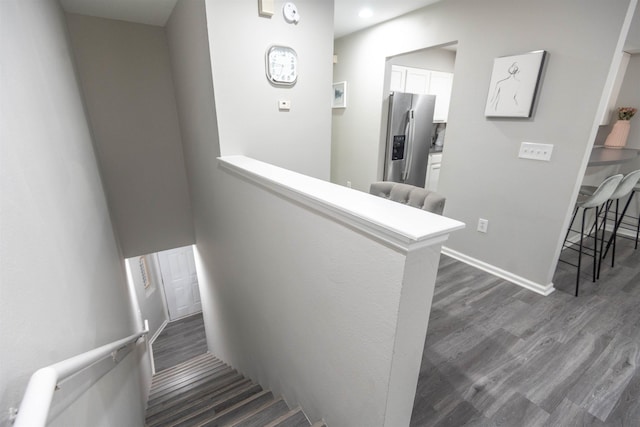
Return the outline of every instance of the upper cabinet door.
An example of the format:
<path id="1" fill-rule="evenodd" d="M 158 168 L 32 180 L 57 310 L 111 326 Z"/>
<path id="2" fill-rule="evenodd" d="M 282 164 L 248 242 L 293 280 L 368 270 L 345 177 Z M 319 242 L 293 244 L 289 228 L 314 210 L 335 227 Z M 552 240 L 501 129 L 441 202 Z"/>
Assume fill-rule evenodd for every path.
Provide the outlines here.
<path id="1" fill-rule="evenodd" d="M 391 70 L 390 91 L 399 92 L 405 92 L 406 68 L 394 65 L 392 65 Z"/>
<path id="2" fill-rule="evenodd" d="M 443 72 L 395 65 L 391 65 L 391 69 L 390 90 L 410 93 L 423 94 L 431 94 L 436 95 L 436 100 L 434 114 L 434 122 L 447 122 L 453 79 L 453 73 Z"/>
<path id="3" fill-rule="evenodd" d="M 436 101 L 434 113 L 434 122 L 446 122 L 448 119 L 448 115 L 453 79 L 453 74 L 444 72 L 432 71 L 429 90 L 429 94 L 436 95 Z"/>
<path id="4" fill-rule="evenodd" d="M 406 67 L 406 77 L 405 92 L 417 94 L 427 94 L 431 92 L 429 92 L 431 76 L 432 72 L 428 70 Z"/>

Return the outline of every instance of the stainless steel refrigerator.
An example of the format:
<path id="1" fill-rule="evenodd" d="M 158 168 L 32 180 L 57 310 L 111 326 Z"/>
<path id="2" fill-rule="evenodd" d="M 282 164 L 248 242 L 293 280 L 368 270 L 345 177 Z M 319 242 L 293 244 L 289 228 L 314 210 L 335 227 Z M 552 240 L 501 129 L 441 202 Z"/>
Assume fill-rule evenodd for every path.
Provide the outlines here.
<path id="1" fill-rule="evenodd" d="M 424 187 L 427 168 L 428 158 L 432 135 L 435 95 L 425 95 L 397 92 L 392 92 L 389 98 L 389 109 L 387 129 L 386 154 L 384 173 L 384 180 L 409 184 L 420 187 Z"/>

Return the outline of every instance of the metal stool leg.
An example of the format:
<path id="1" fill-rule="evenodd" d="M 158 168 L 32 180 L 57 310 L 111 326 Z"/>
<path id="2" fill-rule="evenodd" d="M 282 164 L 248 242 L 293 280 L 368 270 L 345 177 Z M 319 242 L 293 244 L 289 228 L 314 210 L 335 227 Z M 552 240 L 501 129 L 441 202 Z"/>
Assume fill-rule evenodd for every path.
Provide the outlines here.
<path id="1" fill-rule="evenodd" d="M 580 275 L 583 244 L 584 232 L 584 225 L 586 217 L 586 209 L 583 209 L 581 228 L 580 236 L 580 240 L 578 256 L 577 274 L 576 279 L 576 284 L 575 295 L 577 298 L 579 291 Z"/>

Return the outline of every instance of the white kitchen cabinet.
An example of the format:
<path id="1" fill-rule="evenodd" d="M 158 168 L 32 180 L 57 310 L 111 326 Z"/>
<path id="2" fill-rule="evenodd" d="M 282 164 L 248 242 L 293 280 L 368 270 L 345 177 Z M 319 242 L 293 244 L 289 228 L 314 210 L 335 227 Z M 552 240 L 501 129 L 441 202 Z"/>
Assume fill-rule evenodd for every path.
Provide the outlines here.
<path id="1" fill-rule="evenodd" d="M 447 122 L 453 79 L 453 73 L 428 70 L 404 66 L 392 65 L 391 70 L 391 79 L 390 90 L 410 93 L 427 94 L 431 94 L 436 95 L 436 101 L 434 113 L 434 122 Z"/>
<path id="2" fill-rule="evenodd" d="M 431 72 L 427 70 L 420 69 L 414 68 L 406 67 L 406 73 L 405 88 L 404 92 L 412 93 L 425 94 L 431 94 L 430 89 Z"/>
<path id="3" fill-rule="evenodd" d="M 429 158 L 426 176 L 425 183 L 425 188 L 431 191 L 437 191 L 441 166 L 442 157 L 442 153 L 429 153 Z"/>
<path id="4" fill-rule="evenodd" d="M 434 113 L 434 122 L 447 122 L 453 81 L 453 74 L 445 72 L 432 71 L 430 80 L 429 93 L 435 95 L 436 95 L 436 101 Z"/>
<path id="5" fill-rule="evenodd" d="M 406 70 L 400 68 L 396 66 L 392 66 L 391 72 L 390 87 L 390 91 L 394 91 L 405 92 Z"/>

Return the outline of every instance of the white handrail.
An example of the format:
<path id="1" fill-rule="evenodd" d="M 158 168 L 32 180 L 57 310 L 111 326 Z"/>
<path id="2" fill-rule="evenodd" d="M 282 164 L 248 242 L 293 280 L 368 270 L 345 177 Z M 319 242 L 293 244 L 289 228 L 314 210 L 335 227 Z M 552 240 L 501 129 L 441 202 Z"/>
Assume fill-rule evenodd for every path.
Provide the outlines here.
<path id="1" fill-rule="evenodd" d="M 128 337 L 111 343 L 38 370 L 31 376 L 14 422 L 14 427 L 34 427 L 45 426 L 54 393 L 59 382 L 105 358 L 116 353 L 121 349 L 149 332 L 148 320 L 144 321 L 144 330 L 136 333 Z"/>

